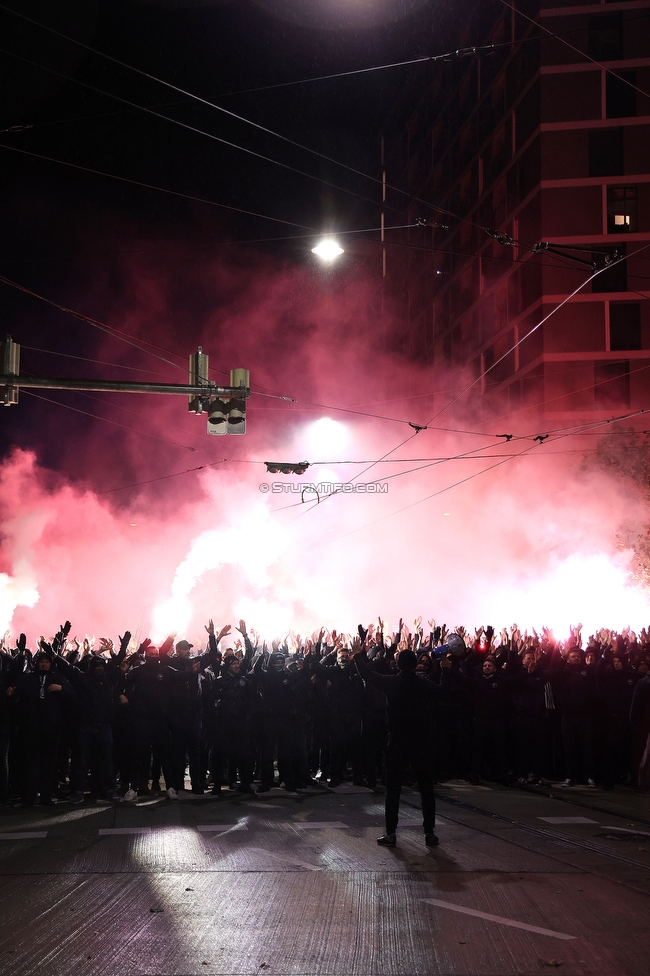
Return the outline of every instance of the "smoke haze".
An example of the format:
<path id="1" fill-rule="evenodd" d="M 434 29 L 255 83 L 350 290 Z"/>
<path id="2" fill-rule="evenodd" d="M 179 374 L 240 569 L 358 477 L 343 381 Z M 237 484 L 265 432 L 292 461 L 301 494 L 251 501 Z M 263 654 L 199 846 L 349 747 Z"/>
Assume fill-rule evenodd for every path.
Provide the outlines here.
<path id="1" fill-rule="evenodd" d="M 630 554 L 617 547 L 620 524 L 647 518 L 643 503 L 625 484 L 581 468 L 574 438 L 504 442 L 496 433 L 539 434 L 532 414 L 490 422 L 475 391 L 444 413 L 437 423 L 471 433 L 427 430 L 416 435 L 408 425 L 334 410 L 339 406 L 423 425 L 451 398 L 445 391 L 432 398 L 430 371 L 395 351 L 396 326 L 376 280 L 352 280 L 347 273 L 288 267 L 248 252 L 217 259 L 152 245 L 95 275 L 91 290 L 68 298 L 68 303 L 126 333 L 154 342 L 179 369 L 105 336 L 98 337 L 93 359 L 150 369 L 149 379 L 185 382 L 187 355 L 200 344 L 210 356 L 211 377 L 224 384 L 230 367 L 250 368 L 253 390 L 296 398 L 297 404 L 256 394 L 249 403 L 246 437 L 207 437 L 204 418 L 189 414 L 183 397 L 104 395 L 100 414 L 114 422 L 108 425 L 44 403 L 39 442 L 17 436 L 27 394 L 5 419 L 17 426 L 16 447 L 4 460 L 0 477 L 3 542 L 0 581 L 0 630 L 24 631 L 32 645 L 39 634 L 50 635 L 69 617 L 75 634 L 116 635 L 126 630 L 159 640 L 171 630 L 204 644 L 206 620 L 234 624 L 242 617 L 268 639 L 293 629 L 303 635 L 324 625 L 350 631 L 380 615 L 391 629 L 419 615 L 449 624 L 551 626 L 564 638 L 571 623 L 582 622 L 588 632 L 601 626 L 641 628 L 650 620 L 648 595 L 625 584 Z M 273 490 L 273 484 L 320 485 L 358 479 L 361 484 L 380 483 L 386 490 L 327 495 Z M 390 459 L 455 457 L 473 451 L 481 456 L 444 462 L 382 463 L 363 474 L 367 465 L 335 463 L 379 459 L 411 437 Z M 313 465 L 300 477 L 267 474 L 263 461 L 304 461 Z M 459 391 L 470 383 L 470 377 L 450 372 L 444 390 Z M 17 341 L 30 345 L 28 326 L 12 330 Z M 101 375 L 130 379 L 137 375 L 103 368 Z M 75 407 L 99 412 L 99 404 L 74 400 Z M 92 375 L 96 367 L 80 363 L 76 375 Z M 50 373 L 71 374 L 59 361 Z"/>

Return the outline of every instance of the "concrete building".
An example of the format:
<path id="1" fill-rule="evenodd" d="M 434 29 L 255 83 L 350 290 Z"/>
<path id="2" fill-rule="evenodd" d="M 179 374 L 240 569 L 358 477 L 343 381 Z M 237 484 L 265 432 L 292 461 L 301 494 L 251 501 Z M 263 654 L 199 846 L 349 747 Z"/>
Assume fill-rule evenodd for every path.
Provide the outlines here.
<path id="1" fill-rule="evenodd" d="M 621 408 L 650 407 L 650 98 L 650 45 L 650 0 L 557 3 L 552 0 L 513 0 L 518 10 L 499 0 L 460 3 L 457 16 L 459 49 L 480 44 L 495 46 L 427 65 L 418 82 L 400 95 L 385 142 L 384 165 L 388 186 L 408 187 L 409 221 L 427 218 L 427 226 L 385 234 L 385 280 L 401 304 L 408 352 L 432 364 L 434 374 L 451 365 L 482 379 L 475 389 L 490 401 L 540 413 L 549 420 L 567 415 L 599 418 Z M 523 338 L 569 294 L 619 254 L 628 259 L 608 267 L 530 335 Z M 404 197 L 387 190 L 387 204 L 404 205 Z"/>

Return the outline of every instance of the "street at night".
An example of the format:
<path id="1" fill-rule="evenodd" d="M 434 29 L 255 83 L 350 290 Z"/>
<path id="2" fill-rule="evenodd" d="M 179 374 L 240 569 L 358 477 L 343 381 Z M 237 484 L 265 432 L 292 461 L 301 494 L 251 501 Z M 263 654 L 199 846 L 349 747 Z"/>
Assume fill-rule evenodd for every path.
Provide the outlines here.
<path id="1" fill-rule="evenodd" d="M 0 407 L 0 976 L 524 976 L 556 970 L 567 976 L 647 976 L 650 846 L 650 0 L 57 0 L 0 1 Z"/>
<path id="2" fill-rule="evenodd" d="M 650 809 L 629 791 L 613 797 L 581 791 L 568 800 L 542 791 L 525 792 L 449 783 L 439 787 L 438 848 L 430 852 L 423 844 L 417 798 L 409 791 L 401 805 L 398 847 L 384 851 L 374 843 L 383 816 L 383 797 L 355 788 L 288 798 L 280 791 L 266 799 L 183 802 L 150 801 L 133 808 L 99 806 L 4 816 L 0 827 L 3 935 L 0 945 L 1 970 L 8 976 L 28 973 L 185 976 L 281 974 L 495 976 L 559 971 L 576 976 L 643 976 L 647 971 L 647 899 L 650 892 Z"/>

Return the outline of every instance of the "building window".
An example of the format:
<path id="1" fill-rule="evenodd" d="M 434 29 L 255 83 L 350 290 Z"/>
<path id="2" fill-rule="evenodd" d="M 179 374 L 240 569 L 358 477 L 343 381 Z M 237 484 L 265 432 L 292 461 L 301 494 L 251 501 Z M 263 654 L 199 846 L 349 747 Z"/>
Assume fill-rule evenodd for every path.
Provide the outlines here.
<path id="1" fill-rule="evenodd" d="M 606 61 L 619 60 L 623 58 L 623 17 L 619 14 L 610 14 L 606 15 L 590 17 L 588 27 L 588 55 L 598 61 Z"/>
<path id="2" fill-rule="evenodd" d="M 596 405 L 605 408 L 621 406 L 630 407 L 630 393 L 629 360 L 615 362 L 594 364 L 594 397 Z"/>
<path id="3" fill-rule="evenodd" d="M 637 232 L 637 187 L 609 187 L 607 194 L 608 233 L 618 233 Z"/>
<path id="4" fill-rule="evenodd" d="M 637 92 L 632 86 L 636 84 L 636 74 L 632 71 L 617 71 L 615 75 L 607 73 L 606 78 L 606 118 L 615 118 L 633 117 L 637 114 L 636 110 Z"/>
<path id="5" fill-rule="evenodd" d="M 641 320 L 639 303 L 623 303 L 617 304 L 611 303 L 610 308 L 610 350 L 615 351 L 640 350 L 642 346 L 641 341 Z"/>
<path id="6" fill-rule="evenodd" d="M 623 175 L 623 130 L 619 127 L 609 129 L 598 129 L 590 131 L 588 135 L 589 155 L 589 177 L 612 176 Z"/>

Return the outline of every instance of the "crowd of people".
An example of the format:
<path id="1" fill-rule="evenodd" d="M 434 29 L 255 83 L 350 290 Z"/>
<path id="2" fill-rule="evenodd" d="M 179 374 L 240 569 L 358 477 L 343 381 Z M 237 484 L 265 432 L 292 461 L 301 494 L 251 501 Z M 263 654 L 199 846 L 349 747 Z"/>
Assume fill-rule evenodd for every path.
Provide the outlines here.
<path id="1" fill-rule="evenodd" d="M 118 641 L 71 638 L 69 621 L 50 640 L 40 637 L 31 650 L 23 633 L 13 644 L 6 634 L 0 652 L 0 803 L 25 805 L 85 802 L 85 797 L 129 802 L 164 791 L 172 801 L 185 789 L 188 766 L 192 794 L 220 796 L 226 790 L 263 794 L 279 785 L 291 794 L 305 788 L 333 788 L 347 780 L 372 788 L 394 782 L 391 803 L 399 801 L 399 782 L 466 780 L 476 784 L 483 778 L 510 785 L 547 784 L 650 787 L 650 634 L 601 630 L 584 642 L 578 625 L 566 642 L 557 642 L 548 630 L 521 633 L 515 625 L 498 636 L 490 626 L 469 634 L 460 626 L 450 633 L 431 619 L 426 633 L 419 618 L 410 629 L 401 620 L 396 631 L 388 635 L 381 620 L 351 635 L 322 630 L 307 637 L 293 634 L 268 646 L 241 621 L 235 635 L 227 625 L 219 633 L 209 620 L 205 650 L 173 635 L 157 647 L 147 638 L 136 646 L 128 631 Z M 433 790 L 422 791 L 424 812 Z M 387 836 L 391 836 L 389 808 L 387 803 Z"/>

